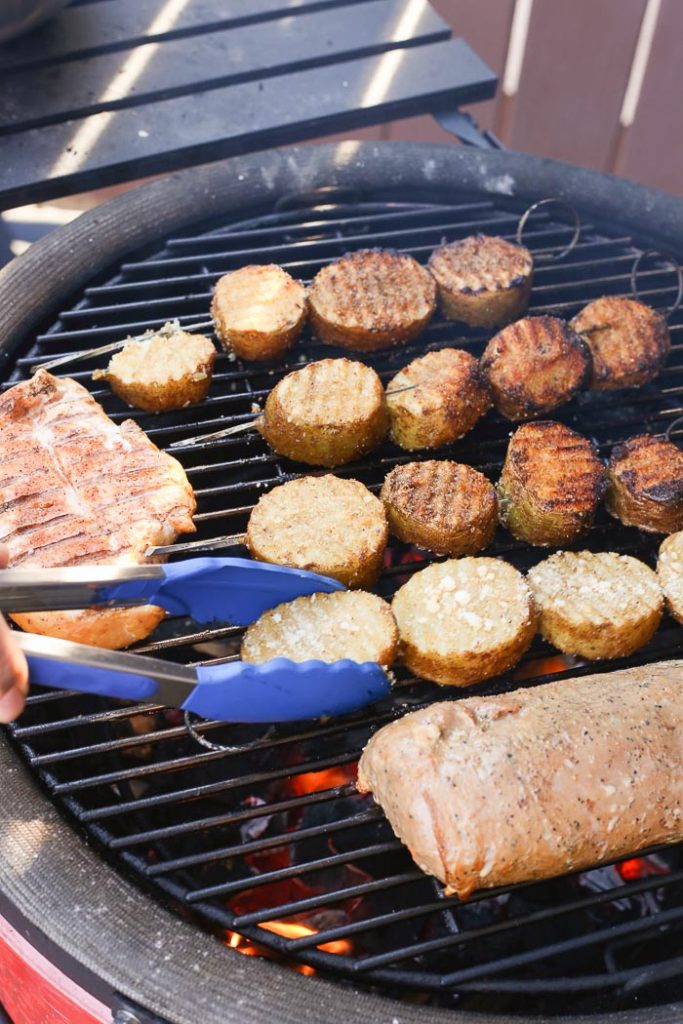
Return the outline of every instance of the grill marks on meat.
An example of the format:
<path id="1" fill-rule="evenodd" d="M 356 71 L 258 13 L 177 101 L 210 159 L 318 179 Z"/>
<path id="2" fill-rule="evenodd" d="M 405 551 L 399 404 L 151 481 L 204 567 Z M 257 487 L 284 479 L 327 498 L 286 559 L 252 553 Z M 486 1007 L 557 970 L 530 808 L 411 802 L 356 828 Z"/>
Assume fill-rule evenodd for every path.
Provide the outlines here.
<path id="1" fill-rule="evenodd" d="M 477 889 L 547 878 L 616 858 L 658 843 L 683 840 L 683 706 L 679 698 L 683 681 L 683 662 L 678 661 L 547 684 L 501 696 L 468 699 L 436 704 L 382 728 L 369 742 L 359 764 L 359 790 L 372 793 L 418 865 L 464 899 Z"/>
<path id="2" fill-rule="evenodd" d="M 158 450 L 134 422 L 126 420 L 120 427 L 112 423 L 84 387 L 69 379 L 59 379 L 40 371 L 33 379 L 14 386 L 0 400 L 0 539 L 8 545 L 11 565 L 57 567 L 93 563 L 142 563 L 149 545 L 172 543 L 180 532 L 193 532 L 194 494 L 179 462 Z M 106 641 L 105 619 L 114 612 L 89 612 L 93 620 L 92 637 L 77 636 L 85 642 L 101 642 L 94 624 L 99 621 Z M 84 613 L 58 613 L 43 614 L 40 621 L 62 623 Z M 116 618 L 135 617 L 138 609 L 130 609 Z M 35 616 L 16 617 L 26 624 Z"/>

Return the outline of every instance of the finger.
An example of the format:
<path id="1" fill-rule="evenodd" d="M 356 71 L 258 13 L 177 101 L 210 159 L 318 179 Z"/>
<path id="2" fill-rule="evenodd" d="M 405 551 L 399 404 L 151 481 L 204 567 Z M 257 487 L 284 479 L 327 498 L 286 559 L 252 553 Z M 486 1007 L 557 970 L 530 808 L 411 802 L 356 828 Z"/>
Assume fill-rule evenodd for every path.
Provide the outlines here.
<path id="1" fill-rule="evenodd" d="M 25 696 L 28 692 L 28 667 L 25 657 L 15 642 L 12 632 L 0 614 L 0 696 L 15 687 Z"/>
<path id="2" fill-rule="evenodd" d="M 24 709 L 25 701 L 25 695 L 21 691 L 19 687 L 15 686 L 3 695 L 0 699 L 0 724 L 6 724 L 12 721 L 18 717 Z"/>
<path id="3" fill-rule="evenodd" d="M 0 569 L 6 568 L 9 560 L 9 552 L 7 546 L 4 544 L 0 543 Z"/>

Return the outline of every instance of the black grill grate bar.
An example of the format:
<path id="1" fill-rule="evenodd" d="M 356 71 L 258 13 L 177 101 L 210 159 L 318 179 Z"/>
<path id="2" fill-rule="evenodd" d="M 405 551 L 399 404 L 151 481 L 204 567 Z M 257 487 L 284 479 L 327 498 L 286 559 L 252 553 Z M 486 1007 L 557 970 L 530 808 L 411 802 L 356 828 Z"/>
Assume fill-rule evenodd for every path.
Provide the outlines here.
<path id="1" fill-rule="evenodd" d="M 148 654 L 172 650 L 178 647 L 212 642 L 233 637 L 242 632 L 242 628 L 235 626 L 227 626 L 223 627 L 215 627 L 197 632 L 189 633 L 179 637 L 174 637 L 134 647 L 135 653 Z"/>
<path id="2" fill-rule="evenodd" d="M 627 899 L 640 894 L 672 885 L 683 880 L 683 871 L 664 876 L 653 876 L 571 901 L 514 917 L 504 921 L 413 944 L 401 948 L 400 959 L 406 959 L 445 949 L 452 945 L 462 945 L 567 915 L 575 916 L 582 911 L 618 899 Z M 315 935 L 288 940 L 287 951 L 292 953 L 338 939 L 347 938 L 359 933 L 393 925 L 394 921 L 414 918 L 436 910 L 453 909 L 472 901 L 462 901 L 453 896 L 409 908 L 402 912 L 393 911 L 334 928 L 324 929 Z M 373 967 L 384 966 L 397 960 L 396 950 L 371 958 Z M 479 900 L 489 897 L 480 893 Z"/>
<path id="3" fill-rule="evenodd" d="M 267 771 L 257 772 L 213 783 L 205 784 L 177 790 L 172 793 L 164 793 L 149 797 L 144 797 L 94 809 L 83 811 L 83 820 L 93 821 L 154 807 L 200 799 L 220 793 L 224 793 L 237 788 L 244 788 L 301 774 L 313 774 L 328 768 L 353 763 L 359 758 L 360 750 L 354 752 L 318 760 L 307 761 Z M 62 791 L 57 786 L 56 791 Z"/>
<path id="4" fill-rule="evenodd" d="M 330 823 L 326 823 L 251 841 L 238 843 L 233 845 L 182 857 L 151 865 L 146 870 L 148 878 L 233 857 L 244 856 L 269 850 L 286 848 L 297 842 L 322 835 L 332 834 L 345 829 L 350 829 L 381 819 L 382 815 L 379 808 L 370 808 L 352 816 Z"/>
<path id="5" fill-rule="evenodd" d="M 340 217 L 312 220 L 282 225 L 280 222 L 234 232 L 230 231 L 219 232 L 203 235 L 176 237 L 166 240 L 165 248 L 174 249 L 189 245 L 220 244 L 224 245 L 228 242 L 254 238 L 272 238 L 274 234 L 283 234 L 294 237 L 322 229 L 328 231 L 340 227 L 346 228 L 350 225 L 359 224 L 370 228 L 378 224 L 393 223 L 409 223 L 415 220 L 439 218 L 445 213 L 450 216 L 462 212 L 469 215 L 478 211 L 493 211 L 493 204 L 489 202 L 475 202 L 452 205 L 428 205 L 360 216 Z"/>
<path id="6" fill-rule="evenodd" d="M 458 986 L 458 992 L 497 993 L 522 993 L 526 996 L 531 994 L 578 993 L 594 991 L 607 988 L 621 987 L 623 991 L 632 993 L 642 988 L 667 979 L 678 977 L 683 969 L 683 956 L 653 964 L 624 969 L 602 974 L 588 974 L 581 977 L 513 980 L 503 979 L 465 983 Z"/>
<path id="7" fill-rule="evenodd" d="M 200 273 L 171 276 L 160 278 L 142 279 L 108 284 L 88 289 L 86 295 L 90 298 L 94 297 L 124 295 L 136 291 L 169 288 L 173 290 L 183 288 L 193 284 L 201 284 L 214 283 L 221 275 L 220 271 L 210 272 L 208 269 Z M 575 253 L 582 257 L 589 250 L 603 250 L 633 244 L 630 236 L 611 239 L 597 238 L 590 241 L 577 243 L 572 252 L 573 257 Z M 559 267 L 539 266 L 534 275 L 555 270 L 565 270 L 576 265 L 582 268 L 590 267 L 590 261 L 568 259 Z M 431 252 L 431 247 L 425 246 L 418 251 Z M 280 265 L 291 267 L 295 265 L 281 262 Z M 322 264 L 333 260 L 317 261 Z"/>
<path id="8" fill-rule="evenodd" d="M 85 307 L 63 313 L 60 318 L 64 324 L 69 325 L 82 320 L 95 320 L 104 316 L 116 316 L 124 324 L 130 315 L 142 312 L 151 312 L 156 309 L 171 309 L 166 318 L 170 320 L 176 319 L 178 314 L 188 316 L 187 307 L 201 304 L 206 310 L 210 306 L 213 292 L 209 290 L 190 295 L 182 296 L 173 295 L 152 299 L 141 298 L 135 301 L 111 306 L 99 306 Z M 613 274 L 593 277 L 580 283 L 593 290 L 602 286 L 624 282 L 630 292 L 630 266 L 633 261 L 629 260 L 628 265 L 623 274 Z M 578 281 L 573 280 L 551 281 L 545 284 L 534 283 L 534 296 L 548 292 L 555 292 L 576 289 Z M 666 272 L 660 269 L 639 271 L 639 280 L 662 277 Z M 615 261 L 603 261 L 613 270 Z M 590 264 L 594 270 L 596 264 Z"/>
<path id="9" fill-rule="evenodd" d="M 370 236 L 366 233 L 333 236 L 238 248 L 231 246 L 215 252 L 190 253 L 177 257 L 152 258 L 147 261 L 125 263 L 120 266 L 122 274 L 132 274 L 156 268 L 167 268 L 204 263 L 221 259 L 236 259 L 242 262 L 267 251 L 271 262 L 277 262 L 277 256 L 295 257 L 310 250 L 324 252 L 331 248 L 337 249 L 341 246 L 362 247 L 370 242 L 374 245 L 392 240 L 401 240 L 401 252 L 414 236 L 428 234 L 439 236 L 436 245 L 446 232 L 463 230 L 467 232 L 484 227 L 516 226 L 517 216 L 495 214 L 490 217 L 466 221 L 458 220 L 451 222 L 432 225 L 419 225 L 406 229 L 376 231 Z M 571 231 L 571 228 L 548 227 L 528 232 L 528 238 L 543 237 Z M 231 237 L 225 241 L 232 241 Z"/>
<path id="10" fill-rule="evenodd" d="M 15 738 L 22 740 L 48 734 L 55 731 L 70 730 L 79 727 L 103 724 L 109 724 L 127 719 L 140 714 L 156 712 L 162 710 L 165 706 L 157 704 L 137 704 L 131 707 L 119 708 L 87 715 L 77 715 L 70 717 L 26 727 L 17 726 L 14 730 Z M 76 696 L 83 696 L 72 691 Z"/>
<path id="11" fill-rule="evenodd" d="M 172 826 L 162 827 L 119 837 L 110 837 L 111 849 L 126 849 L 134 846 L 152 843 L 198 831 L 202 832 L 218 827 L 230 826 L 253 819 L 307 807 L 315 804 L 329 802 L 340 798 L 358 795 L 354 785 L 350 783 L 267 804 L 246 808 L 239 811 L 205 817 L 188 822 L 177 823 Z"/>
<path id="12" fill-rule="evenodd" d="M 662 930 L 664 926 L 683 919 L 683 906 L 653 913 L 646 918 L 605 927 L 584 935 L 554 943 L 550 943 L 536 949 L 512 955 L 443 975 L 440 981 L 442 988 L 452 988 L 465 981 L 479 977 L 485 974 L 494 974 L 517 968 L 586 948 L 601 942 L 614 941 L 619 938 L 627 936 L 631 937 L 652 931 Z M 362 963 L 355 968 L 360 971 L 364 969 Z"/>
<path id="13" fill-rule="evenodd" d="M 224 896 L 291 878 L 368 858 L 394 852 L 402 847 L 398 840 L 375 844 L 358 850 L 336 854 L 284 868 L 218 885 L 188 891 L 184 897 L 187 902 L 194 903 L 220 896 Z"/>
<path id="14" fill-rule="evenodd" d="M 335 736 L 354 728 L 348 723 L 336 723 L 326 726 L 320 726 L 307 730 L 301 730 L 293 737 L 288 734 L 273 737 L 269 736 L 248 743 L 236 744 L 224 750 L 215 751 L 201 750 L 194 754 L 127 769 L 123 769 L 93 776 L 86 776 L 63 784 L 60 792 L 72 792 L 100 785 L 107 785 L 132 778 L 140 779 L 172 771 L 182 770 L 207 764 L 212 761 L 221 760 L 234 756 L 242 756 L 253 751 L 269 750 L 291 743 L 293 738 L 298 742 L 304 742 L 319 738 Z M 392 717 L 391 713 L 375 715 L 363 721 L 362 727 L 383 723 Z M 146 735 L 151 739 L 156 736 L 158 742 L 164 742 L 170 729 Z M 130 716 L 138 713 L 137 708 L 127 709 Z"/>
<path id="15" fill-rule="evenodd" d="M 83 696 L 78 691 L 68 690 L 55 690 L 38 693 L 31 692 L 26 699 L 26 706 L 30 708 L 35 705 L 49 703 L 70 698 Z"/>
<path id="16" fill-rule="evenodd" d="M 236 916 L 233 922 L 235 929 L 266 921 L 272 920 L 276 912 L 279 920 L 295 914 L 301 914 L 327 906 L 331 902 L 329 894 L 322 894 L 287 903 L 279 904 L 275 907 L 269 907 L 250 913 Z M 340 888 L 333 894 L 335 902 L 386 890 L 424 882 L 424 874 L 418 870 L 411 870 L 384 878 Z M 397 910 L 392 914 L 399 914 Z"/>
<path id="17" fill-rule="evenodd" d="M 233 264 L 242 265 L 246 259 L 257 260 L 259 255 L 272 260 L 278 253 L 267 247 L 262 250 L 250 250 L 239 253 L 235 252 L 204 254 L 172 260 L 160 259 L 150 260 L 148 264 L 130 265 L 122 269 L 130 276 L 141 273 L 145 267 L 149 273 L 161 271 L 168 266 L 177 268 L 190 263 L 196 263 L 203 267 L 198 279 L 209 280 L 217 278 L 235 268 Z M 338 251 L 330 255 L 319 254 L 316 247 L 315 254 L 308 256 L 305 251 L 298 252 L 296 246 L 282 246 L 284 254 L 292 253 L 291 257 L 278 260 L 279 265 L 308 284 L 319 268 L 336 261 L 347 249 L 350 238 L 316 240 L 312 245 L 318 246 L 323 243 L 329 243 L 329 248 L 335 245 Z M 524 241 L 533 255 L 550 254 L 564 248 L 570 234 L 570 229 L 551 228 L 527 233 Z M 421 244 L 407 242 L 395 250 L 418 258 L 429 256 L 441 239 Z M 516 239 L 514 233 L 502 232 L 497 236 L 513 243 Z M 597 239 L 583 245 L 614 244 L 612 240 Z M 377 236 L 373 236 L 372 241 L 378 242 Z"/>

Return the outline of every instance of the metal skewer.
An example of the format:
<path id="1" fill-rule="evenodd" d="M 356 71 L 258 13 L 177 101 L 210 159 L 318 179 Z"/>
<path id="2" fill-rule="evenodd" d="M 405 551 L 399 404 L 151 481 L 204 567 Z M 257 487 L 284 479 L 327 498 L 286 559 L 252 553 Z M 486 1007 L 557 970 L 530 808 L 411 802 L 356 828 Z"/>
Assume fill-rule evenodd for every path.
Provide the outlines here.
<path id="1" fill-rule="evenodd" d="M 73 353 L 36 365 L 32 371 L 32 375 L 41 370 L 49 371 L 65 365 L 99 355 L 117 351 L 123 348 L 131 342 L 141 342 L 162 331 L 166 324 L 156 328 L 151 328 L 143 334 L 94 348 L 78 353 Z M 183 326 L 179 324 L 176 329 L 191 332 L 197 330 L 213 329 L 214 325 L 213 320 L 205 322 Z"/>
<path id="2" fill-rule="evenodd" d="M 255 418 L 214 432 L 196 436 L 186 439 L 173 442 L 168 446 L 169 450 L 174 449 L 188 447 L 207 441 L 215 440 L 227 437 L 256 428 L 258 424 L 262 419 L 262 415 Z M 403 392 L 419 388 L 420 384 L 414 384 L 394 389 L 385 392 L 385 397 L 390 397 Z"/>
<path id="3" fill-rule="evenodd" d="M 145 552 L 145 557 L 149 558 L 158 555 L 167 555 L 201 550 L 208 551 L 243 545 L 246 539 L 246 534 L 234 534 L 221 536 L 205 540 L 150 547 Z"/>

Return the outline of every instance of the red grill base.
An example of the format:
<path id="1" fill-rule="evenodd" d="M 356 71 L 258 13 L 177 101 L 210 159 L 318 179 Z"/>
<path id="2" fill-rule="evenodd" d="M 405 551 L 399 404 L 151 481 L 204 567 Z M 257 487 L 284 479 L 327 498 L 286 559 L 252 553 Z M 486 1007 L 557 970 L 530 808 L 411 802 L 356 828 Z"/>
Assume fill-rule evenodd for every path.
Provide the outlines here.
<path id="1" fill-rule="evenodd" d="M 74 982 L 51 963 L 2 917 L 0 917 L 0 999 L 13 1024 L 111 1024 L 111 1011 Z"/>

